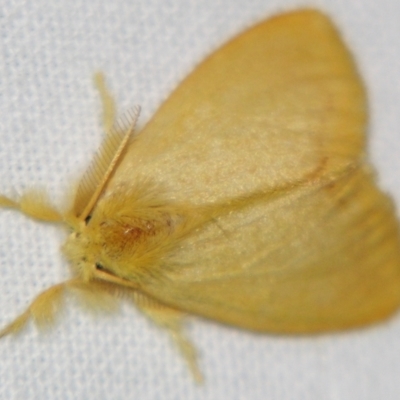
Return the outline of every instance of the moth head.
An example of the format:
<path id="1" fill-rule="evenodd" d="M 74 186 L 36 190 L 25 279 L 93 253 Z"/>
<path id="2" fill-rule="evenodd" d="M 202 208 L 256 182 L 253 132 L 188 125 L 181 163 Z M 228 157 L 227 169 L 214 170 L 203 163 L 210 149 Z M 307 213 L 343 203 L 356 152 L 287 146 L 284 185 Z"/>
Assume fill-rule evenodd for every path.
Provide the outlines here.
<path id="1" fill-rule="evenodd" d="M 126 278 L 126 268 L 123 267 L 128 257 L 132 260 L 132 253 L 134 253 L 135 243 L 134 238 L 129 238 L 129 231 L 135 228 L 133 227 L 128 228 L 104 213 L 104 207 L 108 210 L 107 199 L 101 199 L 95 208 L 92 215 L 83 218 L 75 218 L 66 222 L 72 230 L 62 248 L 64 254 L 70 264 L 75 276 L 78 276 L 86 282 L 94 280 L 104 280 L 108 281 L 113 280 L 117 277 L 122 278 Z"/>
<path id="2" fill-rule="evenodd" d="M 82 277 L 85 282 L 95 278 L 96 263 L 99 264 L 99 260 L 97 258 L 100 252 L 100 247 L 88 230 L 87 231 L 86 226 L 81 226 L 77 229 L 73 230 L 68 237 L 62 249 L 64 254 L 68 260 L 75 274 Z"/>

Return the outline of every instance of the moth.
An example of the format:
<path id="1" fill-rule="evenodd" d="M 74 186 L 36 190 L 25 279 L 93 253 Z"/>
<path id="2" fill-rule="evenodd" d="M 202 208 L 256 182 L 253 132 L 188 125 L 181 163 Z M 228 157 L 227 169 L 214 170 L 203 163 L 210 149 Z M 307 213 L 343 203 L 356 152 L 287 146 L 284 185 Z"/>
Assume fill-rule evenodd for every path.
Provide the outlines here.
<path id="1" fill-rule="evenodd" d="M 351 55 L 330 20 L 317 10 L 299 10 L 271 18 L 242 33 L 212 54 L 183 81 L 143 129 L 134 135 L 137 111 L 129 127 L 115 127 L 115 106 L 100 74 L 96 76 L 104 106 L 104 124 L 107 134 L 99 151 L 78 185 L 71 205 L 62 211 L 52 205 L 44 192 L 32 190 L 16 200 L 0 196 L 0 206 L 15 209 L 39 221 L 59 223 L 69 234 L 61 250 L 71 266 L 71 278 L 44 291 L 31 304 L 26 311 L 1 331 L 2 336 L 20 331 L 30 318 L 40 326 L 53 320 L 66 291 L 77 293 L 89 304 L 106 307 L 121 295 L 129 298 L 152 319 L 171 333 L 196 378 L 200 379 L 195 350 L 182 331 L 182 318 L 186 313 L 195 314 L 227 324 L 255 331 L 291 334 L 324 332 L 357 327 L 384 319 L 396 311 L 400 302 L 400 251 L 399 228 L 392 201 L 377 188 L 374 171 L 366 157 L 366 100 L 365 91 Z"/>

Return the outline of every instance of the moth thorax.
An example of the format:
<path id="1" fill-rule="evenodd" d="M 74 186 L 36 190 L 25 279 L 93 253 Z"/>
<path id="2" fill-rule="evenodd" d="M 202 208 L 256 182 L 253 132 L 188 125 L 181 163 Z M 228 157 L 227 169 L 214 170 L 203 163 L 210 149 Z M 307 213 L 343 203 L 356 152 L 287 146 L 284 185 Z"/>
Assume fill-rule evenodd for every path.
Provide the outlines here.
<path id="1" fill-rule="evenodd" d="M 106 221 L 101 223 L 101 232 L 106 245 L 122 249 L 128 246 L 133 246 L 137 243 L 143 242 L 150 237 L 154 237 L 160 229 L 154 221 L 148 221 L 137 219 L 135 219 L 128 222 Z"/>

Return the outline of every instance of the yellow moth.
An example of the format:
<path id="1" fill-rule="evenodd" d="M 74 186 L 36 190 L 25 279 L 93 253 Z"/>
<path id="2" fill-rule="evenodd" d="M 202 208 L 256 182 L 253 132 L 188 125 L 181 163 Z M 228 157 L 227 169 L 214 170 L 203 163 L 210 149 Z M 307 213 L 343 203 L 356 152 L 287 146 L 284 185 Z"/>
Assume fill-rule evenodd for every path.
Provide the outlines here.
<path id="1" fill-rule="evenodd" d="M 50 288 L 38 296 L 26 311 L 1 332 L 1 336 L 19 331 L 31 317 L 39 325 L 52 321 L 65 291 L 79 292 L 89 305 L 107 307 L 114 298 L 122 294 L 132 299 L 148 316 L 171 332 L 196 377 L 200 377 L 193 348 L 182 332 L 182 315 L 192 313 L 253 331 L 284 333 L 311 333 L 351 328 L 381 320 L 394 312 L 400 304 L 400 236 L 392 201 L 376 187 L 374 173 L 365 156 L 366 100 L 364 90 L 352 58 L 329 19 L 316 10 L 301 10 L 272 18 L 242 33 L 211 55 L 178 87 L 141 132 L 133 136 L 136 114 L 129 129 L 114 127 L 114 105 L 99 74 L 96 80 L 104 101 L 104 124 L 108 133 L 98 154 L 81 180 L 69 208 L 59 211 L 51 205 L 44 193 L 33 190 L 15 201 L 1 195 L 0 205 L 17 209 L 36 220 L 59 223 L 70 232 L 62 251 L 71 264 L 71 279 Z"/>

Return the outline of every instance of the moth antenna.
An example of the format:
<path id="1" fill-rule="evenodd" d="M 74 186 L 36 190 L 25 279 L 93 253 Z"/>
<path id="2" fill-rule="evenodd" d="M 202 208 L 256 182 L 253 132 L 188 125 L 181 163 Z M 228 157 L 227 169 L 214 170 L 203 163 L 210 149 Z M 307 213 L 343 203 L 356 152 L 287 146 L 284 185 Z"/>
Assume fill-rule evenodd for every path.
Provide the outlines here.
<path id="1" fill-rule="evenodd" d="M 72 211 L 75 216 L 82 220 L 86 219 L 90 213 L 104 189 L 131 140 L 140 112 L 140 107 L 136 106 L 133 110 L 119 120 L 115 125 L 111 132 L 104 139 L 99 151 L 95 156 L 91 164 L 86 172 L 80 180 L 76 194 Z"/>
<path id="2" fill-rule="evenodd" d="M 107 134 L 111 131 L 115 121 L 116 111 L 116 107 L 114 99 L 111 93 L 108 89 L 105 82 L 105 77 L 103 73 L 99 72 L 94 74 L 93 80 L 96 87 L 99 93 L 102 106 L 102 116 L 104 129 Z"/>

